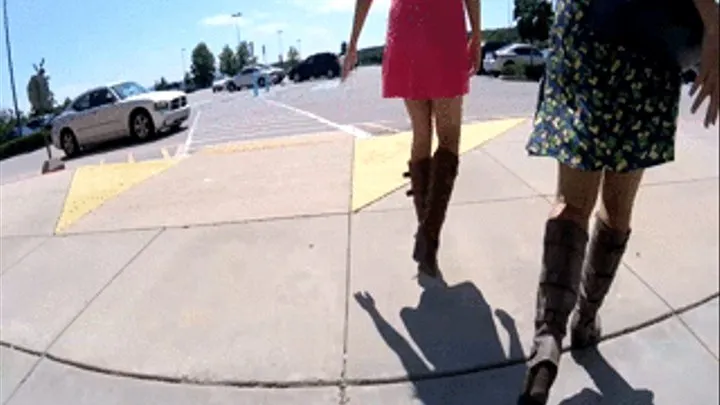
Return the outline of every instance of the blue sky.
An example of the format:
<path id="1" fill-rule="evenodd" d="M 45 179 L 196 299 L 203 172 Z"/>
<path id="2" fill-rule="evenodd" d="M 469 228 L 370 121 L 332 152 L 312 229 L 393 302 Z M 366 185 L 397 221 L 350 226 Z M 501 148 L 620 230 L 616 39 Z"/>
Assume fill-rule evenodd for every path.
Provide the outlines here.
<path id="1" fill-rule="evenodd" d="M 242 39 L 254 42 L 256 54 L 262 62 L 261 45 L 265 45 L 268 63 L 277 60 L 280 43 L 277 31 L 281 29 L 283 48 L 300 45 L 301 55 L 330 50 L 338 53 L 340 43 L 348 38 L 355 0 L 146 0 L 67 0 L 60 2 L 53 0 L 7 0 L 12 53 L 19 107 L 26 112 L 28 106 L 26 87 L 30 75 L 34 73 L 32 65 L 45 58 L 45 66 L 51 78 L 50 85 L 58 101 L 75 96 L 90 87 L 113 81 L 130 80 L 149 86 L 162 76 L 170 80 L 180 79 L 183 67 L 183 47 L 186 68 L 189 69 L 191 49 L 200 41 L 205 41 L 216 55 L 226 43 L 234 46 L 237 42 L 236 22 Z M 383 44 L 390 0 L 375 0 L 360 42 L 361 47 Z M 488 29 L 508 25 L 511 0 L 482 0 L 483 25 Z M 0 108 L 12 108 L 4 30 L 0 36 Z M 240 11 L 244 17 L 234 21 L 229 15 Z"/>

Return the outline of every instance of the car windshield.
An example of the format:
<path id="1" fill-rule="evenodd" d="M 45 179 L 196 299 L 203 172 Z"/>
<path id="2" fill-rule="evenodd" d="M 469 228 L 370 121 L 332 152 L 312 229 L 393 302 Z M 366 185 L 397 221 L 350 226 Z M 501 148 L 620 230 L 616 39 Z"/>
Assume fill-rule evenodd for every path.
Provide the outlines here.
<path id="1" fill-rule="evenodd" d="M 135 82 L 125 82 L 111 87 L 117 94 L 121 99 L 125 99 L 132 96 L 145 93 L 149 91 Z"/>

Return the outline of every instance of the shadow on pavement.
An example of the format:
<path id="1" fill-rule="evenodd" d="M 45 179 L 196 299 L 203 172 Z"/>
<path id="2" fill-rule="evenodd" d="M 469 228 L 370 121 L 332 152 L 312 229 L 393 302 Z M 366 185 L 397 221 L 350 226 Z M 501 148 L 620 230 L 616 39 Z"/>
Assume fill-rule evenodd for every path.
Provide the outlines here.
<path id="1" fill-rule="evenodd" d="M 421 353 L 417 353 L 410 344 L 378 311 L 371 295 L 367 292 L 355 294 L 355 299 L 372 319 L 379 333 L 400 359 L 413 382 L 416 396 L 424 405 L 442 405 L 464 403 L 491 403 L 495 405 L 515 404 L 521 388 L 526 368 L 520 365 L 505 368 L 496 372 L 488 372 L 480 378 L 476 375 L 429 381 L 426 377 L 436 373 L 452 375 L 461 370 L 473 369 L 479 359 L 495 364 L 511 359 L 518 360 L 524 357 L 523 350 L 514 319 L 503 310 L 496 310 L 495 315 L 510 337 L 509 353 L 505 353 L 490 307 L 477 287 L 472 282 L 464 282 L 450 287 L 443 280 L 434 280 L 421 274 L 417 280 L 424 289 L 417 308 L 403 308 L 400 313 L 406 328 Z M 429 362 L 429 367 L 423 357 Z"/>
<path id="2" fill-rule="evenodd" d="M 98 154 L 102 154 L 115 151 L 129 147 L 144 145 L 150 145 L 154 143 L 181 133 L 188 129 L 182 125 L 180 128 L 174 129 L 169 129 L 161 132 L 157 132 L 153 138 L 142 141 L 138 141 L 131 137 L 124 137 L 110 141 L 95 145 L 85 146 L 78 155 L 71 158 L 66 156 L 62 156 L 61 160 L 67 162 L 91 156 Z"/>
<path id="3" fill-rule="evenodd" d="M 565 399 L 558 405 L 588 405 L 613 404 L 654 405 L 654 392 L 644 389 L 636 390 L 613 368 L 596 348 L 591 348 L 584 351 L 573 351 L 572 356 L 575 361 L 586 370 L 600 392 L 586 388 L 573 396 Z"/>

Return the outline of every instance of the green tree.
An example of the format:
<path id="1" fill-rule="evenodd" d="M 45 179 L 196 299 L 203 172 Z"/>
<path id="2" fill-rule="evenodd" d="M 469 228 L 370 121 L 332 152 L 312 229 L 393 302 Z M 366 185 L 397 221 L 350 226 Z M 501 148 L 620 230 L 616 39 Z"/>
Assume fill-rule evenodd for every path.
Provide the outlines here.
<path id="1" fill-rule="evenodd" d="M 511 28 L 503 28 L 484 30 L 483 33 L 483 39 L 488 42 L 492 42 L 496 41 L 501 42 L 517 42 L 520 40 L 517 29 L 515 27 Z"/>
<path id="2" fill-rule="evenodd" d="M 55 105 L 54 94 L 50 90 L 49 85 L 50 77 L 48 76 L 44 67 L 45 60 L 44 57 L 38 65 L 33 64 L 36 73 L 30 77 L 27 87 L 27 94 L 29 102 L 31 106 L 31 111 L 30 116 L 33 117 L 45 114 L 51 112 Z"/>
<path id="3" fill-rule="evenodd" d="M 237 65 L 238 72 L 248 65 L 254 62 L 251 57 L 249 46 L 246 41 L 241 41 L 236 50 L 235 56 Z"/>
<path id="4" fill-rule="evenodd" d="M 533 42 L 538 41 L 547 41 L 554 14 L 551 1 L 543 0 L 515 0 L 514 17 L 516 23 L 518 34 L 523 41 Z"/>
<path id="5" fill-rule="evenodd" d="M 239 70 L 238 66 L 238 62 L 231 48 L 227 45 L 226 44 L 218 56 L 219 71 L 225 75 L 231 77 L 237 74 Z"/>
<path id="6" fill-rule="evenodd" d="M 72 100 L 68 97 L 66 97 L 62 104 L 57 104 L 53 110 L 53 114 L 59 114 L 67 108 L 72 102 Z"/>
<path id="7" fill-rule="evenodd" d="M 156 90 L 165 90 L 169 88 L 169 85 L 167 81 L 164 77 L 161 77 L 160 80 L 155 83 L 154 88 Z"/>
<path id="8" fill-rule="evenodd" d="M 215 65 L 215 57 L 204 42 L 200 42 L 192 51 L 191 60 L 192 61 L 191 70 L 194 83 L 198 88 L 205 88 L 211 86 L 214 80 L 216 68 Z"/>
<path id="9" fill-rule="evenodd" d="M 290 46 L 288 50 L 287 57 L 287 64 L 289 67 L 293 67 L 297 65 L 299 62 L 300 57 L 299 52 L 294 46 Z"/>

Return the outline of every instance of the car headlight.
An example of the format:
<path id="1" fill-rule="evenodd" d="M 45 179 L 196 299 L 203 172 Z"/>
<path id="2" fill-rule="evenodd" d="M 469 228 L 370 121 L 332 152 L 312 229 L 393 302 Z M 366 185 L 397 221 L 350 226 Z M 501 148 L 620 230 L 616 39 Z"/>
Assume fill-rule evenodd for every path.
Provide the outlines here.
<path id="1" fill-rule="evenodd" d="M 165 101 L 154 102 L 154 108 L 157 110 L 165 110 L 169 108 L 169 102 Z"/>

